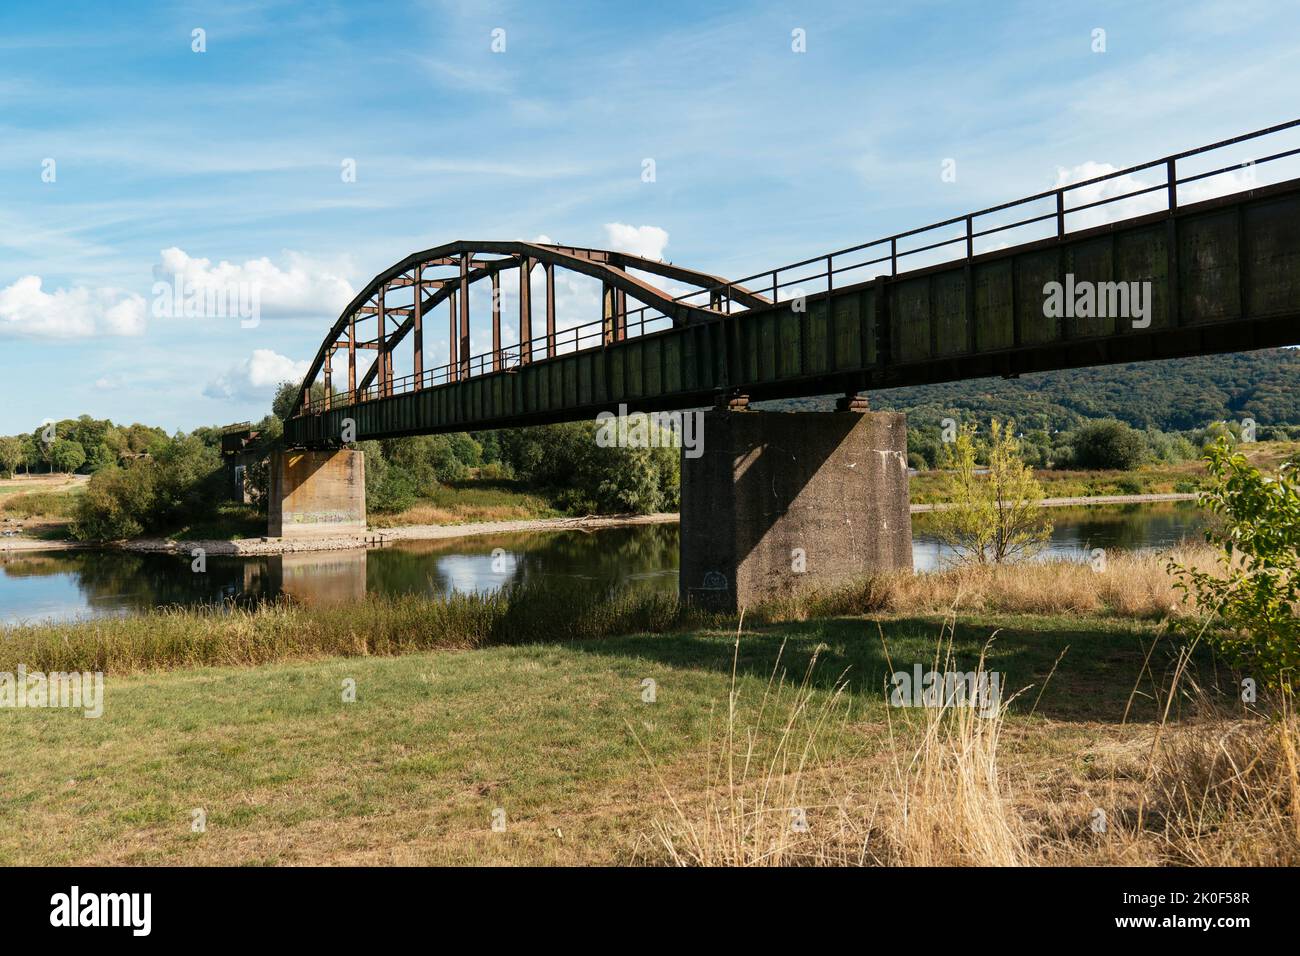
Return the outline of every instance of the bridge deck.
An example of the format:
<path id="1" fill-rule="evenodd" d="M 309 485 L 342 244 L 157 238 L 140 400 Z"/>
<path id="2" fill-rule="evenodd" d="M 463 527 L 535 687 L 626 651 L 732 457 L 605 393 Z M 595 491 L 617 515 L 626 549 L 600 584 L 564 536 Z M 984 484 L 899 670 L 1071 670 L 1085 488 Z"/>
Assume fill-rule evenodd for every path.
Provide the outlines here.
<path id="1" fill-rule="evenodd" d="M 359 439 L 523 425 L 587 418 L 625 402 L 631 409 L 660 410 L 701 406 L 734 389 L 761 400 L 1299 344 L 1300 333 L 1300 179 L 1275 185 L 809 295 L 801 312 L 795 300 L 692 323 L 442 385 L 305 414 L 286 423 L 286 439 L 300 445 L 333 444 L 350 417 Z M 1077 282 L 1150 282 L 1149 326 L 1136 329 L 1130 317 L 1046 317 L 1044 287 L 1051 281 L 1065 283 L 1069 274 Z"/>

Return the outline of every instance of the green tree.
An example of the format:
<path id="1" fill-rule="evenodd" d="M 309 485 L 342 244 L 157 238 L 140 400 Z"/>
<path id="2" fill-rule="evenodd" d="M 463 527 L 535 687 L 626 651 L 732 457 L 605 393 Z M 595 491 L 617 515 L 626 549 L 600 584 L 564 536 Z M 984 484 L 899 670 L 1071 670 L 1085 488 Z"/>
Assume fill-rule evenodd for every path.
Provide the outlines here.
<path id="1" fill-rule="evenodd" d="M 71 528 L 72 535 L 79 540 L 115 540 L 139 536 L 145 529 L 145 522 L 155 508 L 154 469 L 148 461 L 136 461 L 124 468 L 107 469 L 93 475 L 84 493 L 79 497 Z"/>
<path id="2" fill-rule="evenodd" d="M 283 422 L 295 416 L 295 403 L 301 383 L 297 382 L 285 381 L 278 384 L 272 403 L 272 413 Z M 318 402 L 324 398 L 325 393 L 323 383 L 317 381 L 309 388 L 309 401 Z"/>
<path id="3" fill-rule="evenodd" d="M 85 463 L 87 457 L 83 446 L 78 442 L 66 439 L 57 439 L 49 450 L 49 460 L 52 467 L 60 472 L 73 473 Z"/>
<path id="4" fill-rule="evenodd" d="M 116 467 L 118 458 L 106 442 L 102 442 L 95 446 L 88 460 L 88 469 L 92 474 L 106 468 Z"/>
<path id="5" fill-rule="evenodd" d="M 944 445 L 942 465 L 947 471 L 947 508 L 934 513 L 934 526 L 939 539 L 953 549 L 960 563 L 998 564 L 1034 556 L 1047 543 L 1052 527 L 1041 506 L 1043 489 L 1021 457 L 1020 442 L 1014 437 L 1012 422 L 1004 426 L 994 419 L 988 442 L 979 439 L 973 425 L 964 425 L 953 442 Z M 983 474 L 977 464 L 982 457 L 989 463 Z"/>
<path id="6" fill-rule="evenodd" d="M 1073 467 L 1090 469 L 1131 470 L 1137 468 L 1147 456 L 1148 450 L 1144 436 L 1127 424 L 1113 419 L 1086 423 L 1075 430 L 1070 440 L 1073 451 Z"/>
<path id="7" fill-rule="evenodd" d="M 599 447 L 596 438 L 598 425 L 594 422 L 576 422 L 556 425 L 501 431 L 498 442 L 503 460 L 513 470 L 517 478 L 534 487 L 554 492 L 558 506 L 576 513 L 651 512 L 676 508 L 680 498 L 680 450 L 670 447 Z"/>
<path id="8" fill-rule="evenodd" d="M 1294 462 L 1284 463 L 1276 480 L 1262 475 L 1241 453 L 1234 453 L 1227 437 L 1222 437 L 1207 449 L 1206 462 L 1212 485 L 1201 494 L 1200 504 L 1221 519 L 1206 532 L 1207 540 L 1216 547 L 1218 572 L 1187 567 L 1173 560 L 1168 565 L 1185 600 L 1212 614 L 1214 626 L 1205 632 L 1207 639 L 1233 663 L 1291 696 L 1300 666 L 1300 475 Z"/>
<path id="9" fill-rule="evenodd" d="M 19 439 L 23 452 L 23 465 L 26 472 L 30 474 L 43 460 L 40 454 L 39 445 L 31 435 L 21 435 Z"/>
<path id="10" fill-rule="evenodd" d="M 19 465 L 23 463 L 24 457 L 24 451 L 21 439 L 17 437 L 0 437 L 0 473 L 7 475 L 13 475 Z"/>
<path id="11" fill-rule="evenodd" d="M 204 444 L 201 438 L 180 434 L 155 444 L 151 457 L 135 459 L 122 468 L 104 468 L 93 475 L 86 491 L 79 500 L 72 528 L 73 535 L 84 540 L 112 539 L 156 531 L 170 530 L 212 516 L 223 497 L 221 462 L 217 450 Z"/>

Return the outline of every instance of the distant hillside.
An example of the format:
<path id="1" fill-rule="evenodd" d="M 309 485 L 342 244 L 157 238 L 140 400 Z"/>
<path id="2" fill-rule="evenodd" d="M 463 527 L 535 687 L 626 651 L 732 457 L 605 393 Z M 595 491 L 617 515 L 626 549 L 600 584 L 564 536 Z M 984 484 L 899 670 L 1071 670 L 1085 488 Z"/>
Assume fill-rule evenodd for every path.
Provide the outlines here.
<path id="1" fill-rule="evenodd" d="M 906 411 L 913 421 L 936 421 L 955 412 L 981 420 L 1014 418 L 1021 429 L 1067 430 L 1087 419 L 1114 417 L 1141 429 L 1151 426 L 1167 432 L 1200 429 L 1215 421 L 1252 418 L 1262 426 L 1300 425 L 1300 349 L 1281 349 L 1033 374 L 1016 379 L 986 379 L 870 392 L 872 409 Z M 783 409 L 829 409 L 833 399 L 824 397 L 762 404 Z"/>

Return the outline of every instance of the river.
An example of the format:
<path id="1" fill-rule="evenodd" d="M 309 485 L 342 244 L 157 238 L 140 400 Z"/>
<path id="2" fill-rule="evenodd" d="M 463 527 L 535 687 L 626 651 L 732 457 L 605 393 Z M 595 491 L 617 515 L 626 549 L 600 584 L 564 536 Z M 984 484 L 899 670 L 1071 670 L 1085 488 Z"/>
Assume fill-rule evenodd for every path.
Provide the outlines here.
<path id="1" fill-rule="evenodd" d="M 591 585 L 675 592 L 677 587 L 678 525 L 660 524 L 588 531 L 562 531 L 472 537 L 436 541 L 408 542 L 368 551 L 311 552 L 276 556 L 240 557 L 207 556 L 204 573 L 193 572 L 189 556 L 101 551 L 39 552 L 0 556 L 0 624 L 71 620 L 171 605 L 192 605 L 229 601 L 248 603 L 284 595 L 308 604 L 349 602 L 371 594 L 486 592 L 518 581 L 560 588 Z M 1053 531 L 1045 556 L 1083 560 L 1098 546 L 1108 551 L 1165 549 L 1187 539 L 1199 540 L 1204 518 L 1193 502 L 1051 509 Z M 913 516 L 914 562 L 918 571 L 932 570 L 944 561 L 945 551 L 928 530 L 932 516 L 921 514 Z"/>

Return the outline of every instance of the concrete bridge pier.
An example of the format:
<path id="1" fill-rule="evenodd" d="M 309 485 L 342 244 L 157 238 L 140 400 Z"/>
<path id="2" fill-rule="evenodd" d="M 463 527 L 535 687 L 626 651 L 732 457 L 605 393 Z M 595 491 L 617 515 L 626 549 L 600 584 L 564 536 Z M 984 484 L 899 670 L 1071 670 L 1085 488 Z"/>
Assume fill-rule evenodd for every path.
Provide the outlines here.
<path id="1" fill-rule="evenodd" d="M 272 537 L 309 539 L 340 535 L 363 534 L 366 530 L 365 470 L 364 453 L 356 449 L 310 450 L 289 448 L 276 450 L 271 456 L 268 519 L 268 535 Z"/>
<path id="2" fill-rule="evenodd" d="M 912 568 L 912 547 L 906 455 L 906 426 L 903 414 L 848 411 L 821 413 L 780 413 L 715 409 L 704 413 L 703 455 L 682 458 L 680 592 L 683 600 L 712 610 L 731 611 L 802 592 L 825 590 L 859 579 L 874 571 Z M 844 407 L 863 408 L 865 403 L 848 400 Z"/>

